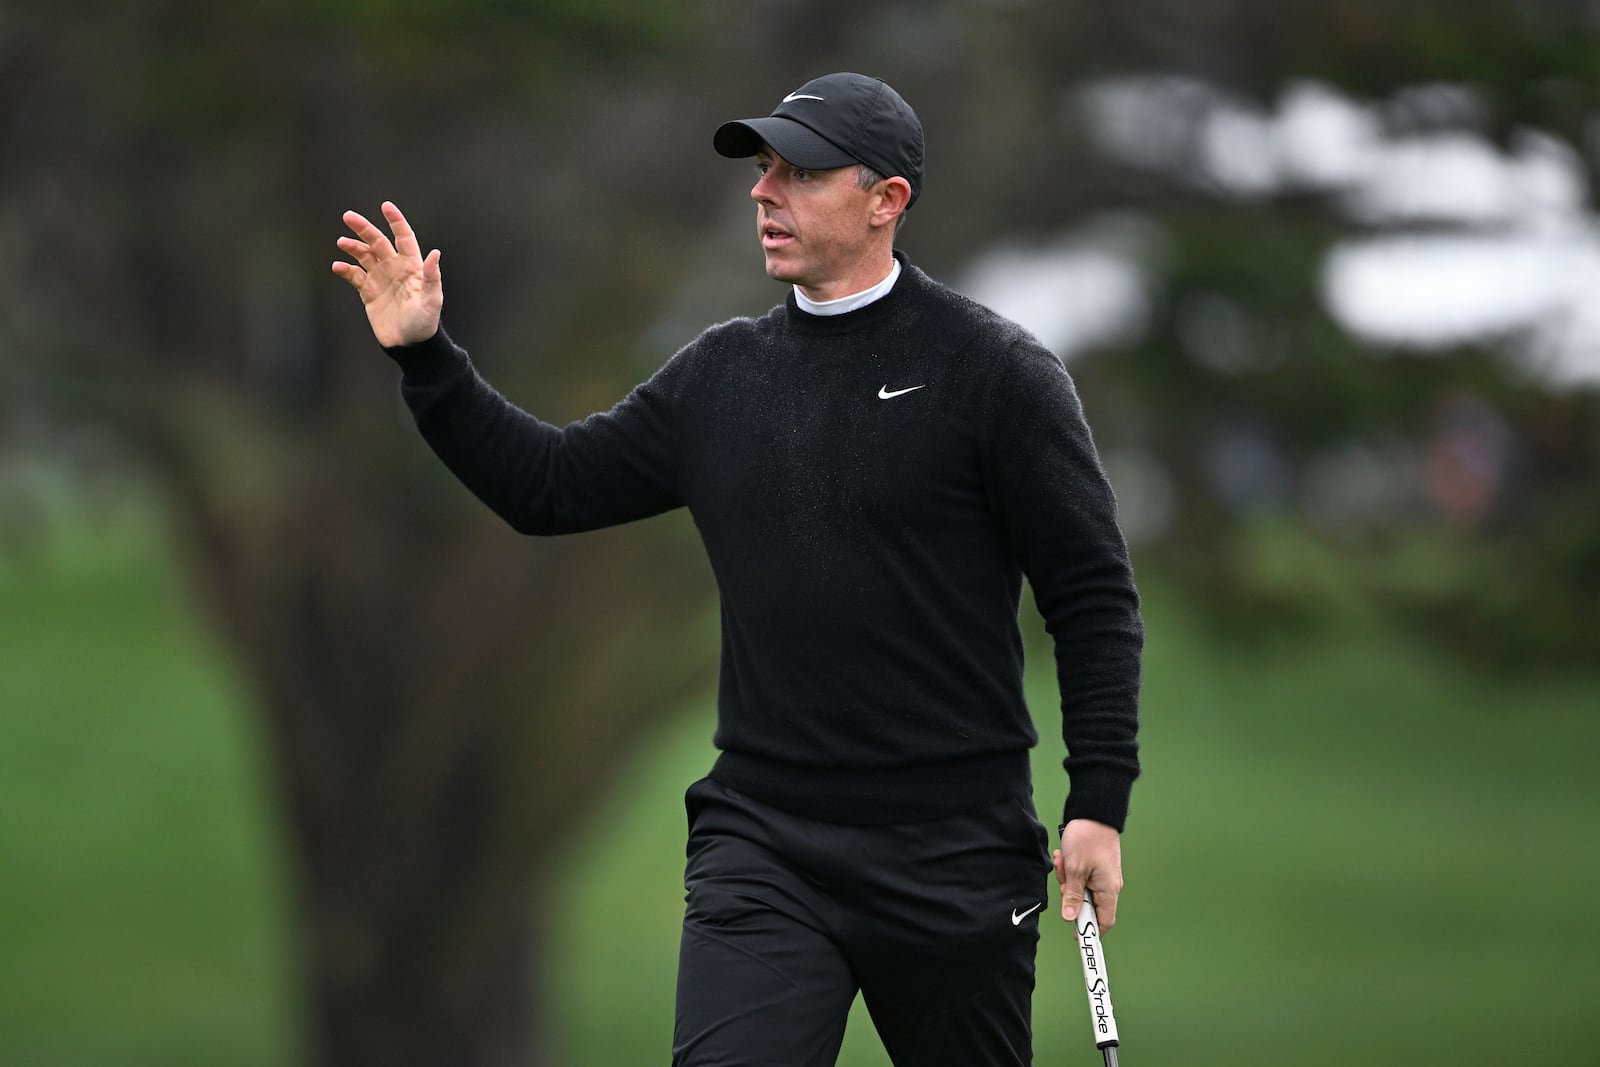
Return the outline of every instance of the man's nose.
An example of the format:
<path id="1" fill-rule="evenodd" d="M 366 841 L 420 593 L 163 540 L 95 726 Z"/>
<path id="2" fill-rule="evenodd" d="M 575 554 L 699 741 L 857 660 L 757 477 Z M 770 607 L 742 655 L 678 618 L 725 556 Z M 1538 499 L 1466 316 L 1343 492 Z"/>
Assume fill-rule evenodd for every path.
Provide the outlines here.
<path id="1" fill-rule="evenodd" d="M 776 201 L 777 193 L 773 180 L 772 173 L 769 169 L 767 173 L 760 175 L 750 191 L 751 199 L 761 203 L 771 203 Z"/>

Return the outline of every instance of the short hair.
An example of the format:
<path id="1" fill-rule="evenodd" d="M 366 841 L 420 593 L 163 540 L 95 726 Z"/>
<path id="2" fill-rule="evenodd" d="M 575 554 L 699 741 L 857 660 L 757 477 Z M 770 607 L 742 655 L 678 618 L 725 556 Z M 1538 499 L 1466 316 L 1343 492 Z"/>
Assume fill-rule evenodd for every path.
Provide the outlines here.
<path id="1" fill-rule="evenodd" d="M 864 163 L 857 163 L 856 168 L 856 180 L 859 187 L 864 190 L 869 190 L 877 183 L 886 180 L 886 176 Z M 896 235 L 905 223 L 909 208 L 903 210 L 896 220 Z"/>

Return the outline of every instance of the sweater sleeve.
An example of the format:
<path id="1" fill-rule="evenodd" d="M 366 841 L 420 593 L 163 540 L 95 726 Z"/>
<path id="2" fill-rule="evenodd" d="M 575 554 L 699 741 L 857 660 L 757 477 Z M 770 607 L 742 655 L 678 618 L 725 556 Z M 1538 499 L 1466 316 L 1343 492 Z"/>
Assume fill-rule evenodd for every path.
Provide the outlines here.
<path id="1" fill-rule="evenodd" d="M 680 505 L 670 398 L 671 363 L 609 410 L 560 428 L 545 422 L 507 401 L 478 374 L 465 350 L 453 342 L 442 328 L 427 342 L 384 349 L 402 369 L 402 394 L 425 441 L 465 486 L 517 531 L 527 534 L 561 534 L 603 527 L 652 516 Z"/>
<path id="2" fill-rule="evenodd" d="M 1061 361 L 1030 338 L 1015 339 L 992 377 L 990 465 L 1003 523 L 1054 645 L 1070 791 L 1064 805 L 1063 822 L 1085 817 L 1122 829 L 1126 820 L 1132 783 L 1139 773 L 1137 730 L 1143 631 L 1138 596 L 1126 545 L 1116 521 L 1115 503 L 1074 386 Z"/>

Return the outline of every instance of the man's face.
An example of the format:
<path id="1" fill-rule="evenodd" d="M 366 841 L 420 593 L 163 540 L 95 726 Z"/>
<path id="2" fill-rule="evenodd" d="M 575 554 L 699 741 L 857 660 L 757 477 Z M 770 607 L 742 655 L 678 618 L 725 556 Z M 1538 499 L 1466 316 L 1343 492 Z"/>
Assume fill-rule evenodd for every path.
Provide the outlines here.
<path id="1" fill-rule="evenodd" d="M 758 235 L 764 251 L 768 276 L 801 286 L 812 299 L 826 300 L 858 290 L 881 279 L 872 278 L 861 284 L 859 277 L 875 232 L 870 223 L 874 201 L 873 193 L 860 187 L 855 166 L 815 171 L 796 168 L 766 146 L 756 156 L 757 181 L 750 194 L 757 204 Z"/>

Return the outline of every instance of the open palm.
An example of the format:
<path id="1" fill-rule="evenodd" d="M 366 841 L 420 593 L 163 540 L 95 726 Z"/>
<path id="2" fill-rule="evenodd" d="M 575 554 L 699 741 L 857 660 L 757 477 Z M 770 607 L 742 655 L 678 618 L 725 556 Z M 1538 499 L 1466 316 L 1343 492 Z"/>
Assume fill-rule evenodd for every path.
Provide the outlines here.
<path id="1" fill-rule="evenodd" d="M 385 200 L 381 208 L 393 234 L 393 243 L 377 226 L 355 211 L 346 211 L 342 218 L 355 236 L 342 236 L 335 243 L 356 262 L 334 261 L 333 272 L 358 290 L 376 339 L 385 347 L 425 341 L 437 332 L 442 305 L 442 283 L 439 249 L 434 249 L 424 258 L 413 230 L 396 205 Z"/>

